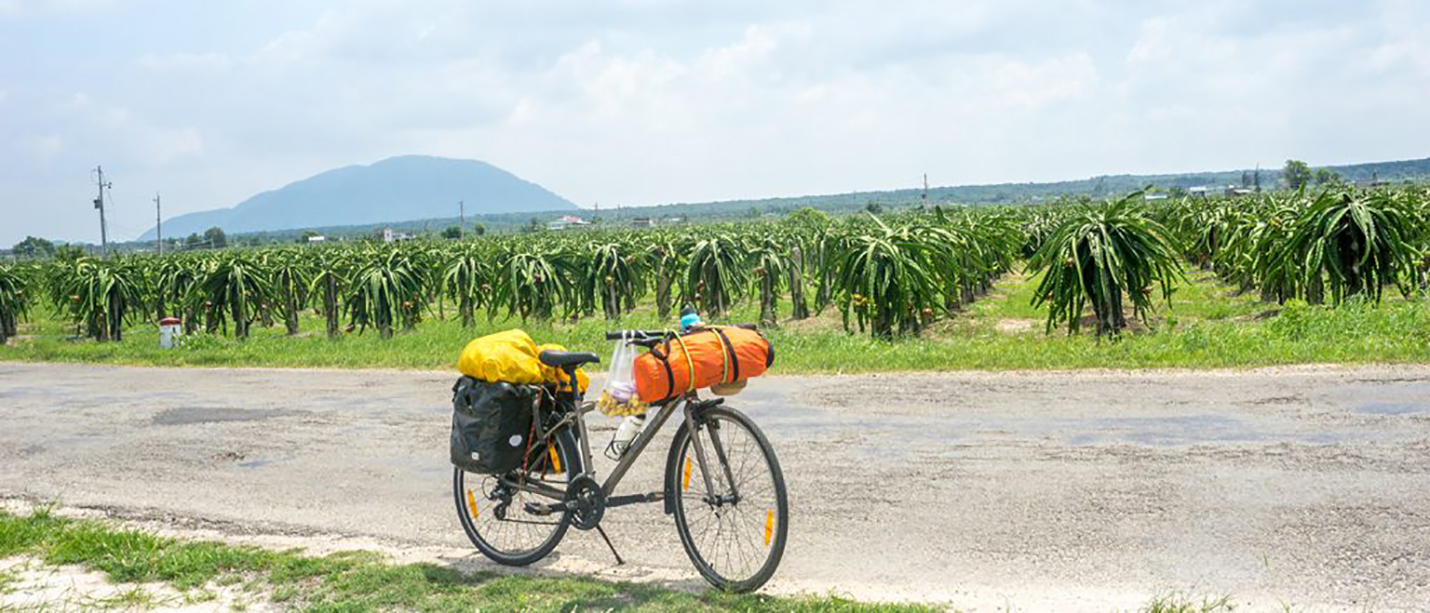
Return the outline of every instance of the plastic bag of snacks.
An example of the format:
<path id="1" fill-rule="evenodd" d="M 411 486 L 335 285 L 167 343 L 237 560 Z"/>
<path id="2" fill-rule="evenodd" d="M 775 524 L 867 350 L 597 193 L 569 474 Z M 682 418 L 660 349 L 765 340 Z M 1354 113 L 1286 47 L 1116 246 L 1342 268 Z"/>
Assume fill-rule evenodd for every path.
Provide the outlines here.
<path id="1" fill-rule="evenodd" d="M 634 377 L 634 362 L 637 352 L 636 347 L 632 346 L 624 338 L 615 343 L 608 373 L 596 405 L 603 414 L 610 416 L 643 415 L 648 410 L 648 404 L 640 400 L 637 395 Z"/>

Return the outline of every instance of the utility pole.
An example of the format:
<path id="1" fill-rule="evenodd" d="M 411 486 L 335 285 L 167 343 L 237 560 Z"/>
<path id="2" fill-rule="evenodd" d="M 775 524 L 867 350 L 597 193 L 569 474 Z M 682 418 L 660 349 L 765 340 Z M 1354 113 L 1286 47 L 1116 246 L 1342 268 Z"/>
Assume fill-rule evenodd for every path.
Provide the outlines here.
<path id="1" fill-rule="evenodd" d="M 459 201 L 459 217 L 460 221 L 459 230 L 459 238 L 464 236 L 465 232 L 465 220 L 464 201 Z"/>
<path id="2" fill-rule="evenodd" d="M 162 222 L 161 209 L 161 199 L 160 194 L 156 192 L 154 200 L 156 207 L 156 239 L 158 255 L 163 256 Z"/>
<path id="3" fill-rule="evenodd" d="M 1255 192 L 1259 194 L 1261 191 L 1261 183 L 1259 163 L 1258 163 L 1255 170 L 1254 179 Z"/>
<path id="4" fill-rule="evenodd" d="M 928 193 L 928 186 L 927 173 L 923 173 L 923 190 L 921 195 L 921 199 L 926 202 Z"/>
<path id="5" fill-rule="evenodd" d="M 104 182 L 102 166 L 98 166 L 95 170 L 97 174 L 98 197 L 94 201 L 94 207 L 100 211 L 101 233 L 102 249 L 104 254 L 108 256 L 107 237 L 107 229 L 104 210 L 104 191 L 113 184 Z"/>

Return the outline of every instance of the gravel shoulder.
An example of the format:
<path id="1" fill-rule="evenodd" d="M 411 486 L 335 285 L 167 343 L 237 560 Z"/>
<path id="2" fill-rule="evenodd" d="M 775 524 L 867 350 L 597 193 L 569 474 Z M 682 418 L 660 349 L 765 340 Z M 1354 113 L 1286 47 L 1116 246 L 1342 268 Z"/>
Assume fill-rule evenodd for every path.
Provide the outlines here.
<path id="1" fill-rule="evenodd" d="M 1168 591 L 1221 596 L 1252 610 L 1290 606 L 1315 610 L 1421 610 L 1430 599 L 1430 366 L 1280 368 L 1252 371 L 973 373 L 763 378 L 729 402 L 758 421 L 776 446 L 792 494 L 791 542 L 771 591 L 833 591 L 863 598 L 946 602 L 965 610 L 1023 609 L 1110 610 L 1134 608 Z M 446 455 L 452 373 L 386 371 L 213 370 L 0 363 L 0 499 L 49 501 L 178 533 L 323 551 L 376 547 L 405 560 L 436 560 L 465 568 L 492 568 L 466 541 L 453 513 Z M 699 587 L 670 521 L 655 504 L 613 510 L 604 522 L 629 565 L 615 568 L 597 534 L 574 532 L 533 572 L 574 572 Z M 621 486 L 625 492 L 658 490 L 670 427 Z M 595 441 L 608 437 L 616 421 L 597 417 Z"/>

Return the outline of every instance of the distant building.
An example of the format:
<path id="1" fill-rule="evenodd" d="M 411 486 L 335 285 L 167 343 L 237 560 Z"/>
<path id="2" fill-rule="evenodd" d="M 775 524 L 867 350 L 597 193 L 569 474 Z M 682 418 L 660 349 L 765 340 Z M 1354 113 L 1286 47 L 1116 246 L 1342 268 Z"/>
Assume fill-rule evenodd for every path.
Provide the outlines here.
<path id="1" fill-rule="evenodd" d="M 561 217 L 554 221 L 548 223 L 548 229 L 554 231 L 564 230 L 570 228 L 588 225 L 590 223 L 577 216 L 567 215 Z"/>
<path id="2" fill-rule="evenodd" d="M 322 243 L 327 241 L 326 237 L 322 235 L 316 235 L 307 237 L 307 243 Z"/>
<path id="3" fill-rule="evenodd" d="M 1250 188 L 1242 186 L 1228 186 L 1224 191 L 1224 195 L 1230 197 L 1235 197 L 1248 196 L 1254 194 L 1254 190 Z"/>
<path id="4" fill-rule="evenodd" d="M 383 240 L 385 243 L 400 242 L 412 240 L 412 235 L 398 231 L 395 231 L 390 228 L 385 228 L 383 231 Z"/>
<path id="5" fill-rule="evenodd" d="M 1168 193 L 1156 192 L 1154 193 L 1146 193 L 1144 196 L 1144 201 L 1150 201 L 1163 200 L 1169 197 Z"/>
<path id="6" fill-rule="evenodd" d="M 649 217 L 637 217 L 632 219 L 631 226 L 639 228 L 644 227 L 652 227 L 656 224 L 653 219 Z"/>
<path id="7" fill-rule="evenodd" d="M 1209 189 L 1205 186 L 1197 186 L 1195 187 L 1188 188 L 1187 192 L 1190 197 L 1195 197 L 1206 198 Z"/>
<path id="8" fill-rule="evenodd" d="M 1378 172 L 1372 171 L 1372 177 L 1367 181 L 1357 181 L 1353 183 L 1358 186 L 1374 187 L 1392 184 L 1392 181 L 1386 180 L 1380 180 L 1378 176 Z M 1413 182 L 1407 179 L 1406 183 L 1409 184 Z"/>

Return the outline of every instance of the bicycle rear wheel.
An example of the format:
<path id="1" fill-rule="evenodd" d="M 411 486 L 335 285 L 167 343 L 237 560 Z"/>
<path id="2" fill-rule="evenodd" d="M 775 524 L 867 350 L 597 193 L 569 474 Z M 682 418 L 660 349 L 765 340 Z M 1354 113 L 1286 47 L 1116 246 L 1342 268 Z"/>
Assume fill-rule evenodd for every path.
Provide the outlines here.
<path id="1" fill-rule="evenodd" d="M 703 410 L 703 425 L 694 431 L 710 474 L 704 472 L 688 423 L 676 433 L 676 464 L 666 470 L 676 470 L 674 512 L 676 526 L 686 552 L 701 575 L 717 589 L 744 593 L 762 587 L 773 575 L 783 555 L 788 529 L 788 497 L 779 463 L 766 437 L 746 415 L 725 406 Z"/>
<path id="2" fill-rule="evenodd" d="M 556 503 L 560 500 L 516 489 L 502 482 L 497 475 L 470 473 L 457 467 L 454 471 L 454 492 L 459 519 L 469 539 L 487 557 L 503 565 L 524 566 L 542 559 L 555 548 L 570 527 L 572 519 L 569 512 L 561 511 L 543 516 L 527 512 L 526 503 Z M 526 483 L 564 490 L 581 469 L 578 448 L 569 428 L 563 428 L 552 437 L 549 447 L 528 457 L 526 471 L 519 469 L 508 475 L 509 479 L 519 479 L 524 475 Z"/>

